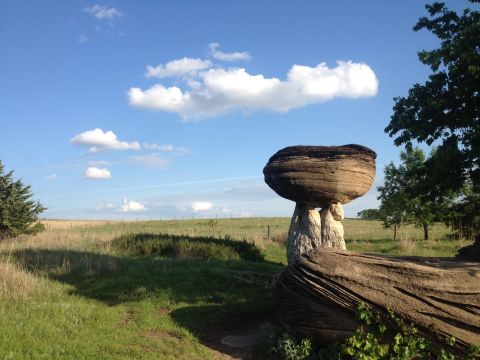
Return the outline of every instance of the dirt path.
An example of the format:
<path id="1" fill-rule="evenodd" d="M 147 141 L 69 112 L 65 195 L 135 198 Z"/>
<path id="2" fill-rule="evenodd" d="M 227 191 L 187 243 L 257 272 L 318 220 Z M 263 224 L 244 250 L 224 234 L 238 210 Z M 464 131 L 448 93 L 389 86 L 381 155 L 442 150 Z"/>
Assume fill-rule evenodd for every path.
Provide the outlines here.
<path id="1" fill-rule="evenodd" d="M 200 341 L 206 346 L 213 350 L 215 354 L 215 359 L 223 360 L 232 359 L 257 359 L 261 358 L 262 348 L 274 327 L 272 314 L 254 314 L 250 315 L 240 315 L 224 317 L 205 325 L 204 329 L 200 337 Z"/>

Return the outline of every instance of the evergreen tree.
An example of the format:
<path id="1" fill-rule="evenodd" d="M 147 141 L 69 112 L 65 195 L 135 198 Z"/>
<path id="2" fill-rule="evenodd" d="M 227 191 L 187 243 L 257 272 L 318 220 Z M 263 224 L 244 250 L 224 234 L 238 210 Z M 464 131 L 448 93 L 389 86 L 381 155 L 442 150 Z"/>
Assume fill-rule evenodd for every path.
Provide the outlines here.
<path id="1" fill-rule="evenodd" d="M 3 165 L 0 160 L 0 240 L 9 237 L 14 237 L 23 234 L 30 234 L 35 233 L 43 229 L 43 225 L 38 220 L 38 215 L 46 209 L 37 201 L 31 200 L 32 194 L 29 186 L 24 185 L 21 180 L 15 180 L 13 177 L 13 170 L 5 174 Z"/>

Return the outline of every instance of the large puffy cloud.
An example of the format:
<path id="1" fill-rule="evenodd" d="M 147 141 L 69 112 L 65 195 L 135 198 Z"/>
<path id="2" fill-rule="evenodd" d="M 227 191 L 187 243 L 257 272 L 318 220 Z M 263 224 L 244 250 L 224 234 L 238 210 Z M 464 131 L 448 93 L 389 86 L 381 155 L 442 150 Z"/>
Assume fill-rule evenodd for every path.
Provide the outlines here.
<path id="1" fill-rule="evenodd" d="M 130 89 L 128 93 L 130 105 L 138 107 L 167 111 L 177 113 L 185 120 L 189 120 L 213 116 L 236 110 L 258 110 L 262 109 L 279 112 L 286 112 L 292 109 L 311 104 L 324 102 L 337 97 L 352 98 L 368 97 L 376 95 L 378 88 L 378 81 L 374 72 L 367 64 L 348 61 L 338 61 L 335 67 L 329 68 L 325 63 L 321 63 L 314 67 L 295 65 L 288 71 L 285 81 L 274 77 L 268 78 L 260 74 L 252 75 L 243 68 L 211 68 L 197 73 L 185 81 L 186 86 L 183 90 L 178 86 L 172 86 L 168 87 L 161 84 L 156 84 L 145 90 L 135 87 Z"/>
<path id="2" fill-rule="evenodd" d="M 152 77 L 163 78 L 170 77 L 181 76 L 189 74 L 194 74 L 199 71 L 210 67 L 212 63 L 208 60 L 204 60 L 196 58 L 190 58 L 184 57 L 184 58 L 176 60 L 171 61 L 165 64 L 166 65 L 161 64 L 155 67 L 147 66 L 147 70 L 146 77 Z"/>
<path id="3" fill-rule="evenodd" d="M 75 136 L 69 141 L 73 144 L 90 147 L 88 152 L 93 153 L 106 150 L 139 150 L 141 146 L 137 141 L 131 142 L 119 141 L 116 134 L 112 131 L 108 131 L 104 132 L 102 129 L 96 128 L 95 129 L 86 131 Z"/>
<path id="4" fill-rule="evenodd" d="M 111 174 L 109 170 L 105 168 L 90 167 L 86 169 L 83 177 L 87 179 L 109 179 L 111 178 Z"/>

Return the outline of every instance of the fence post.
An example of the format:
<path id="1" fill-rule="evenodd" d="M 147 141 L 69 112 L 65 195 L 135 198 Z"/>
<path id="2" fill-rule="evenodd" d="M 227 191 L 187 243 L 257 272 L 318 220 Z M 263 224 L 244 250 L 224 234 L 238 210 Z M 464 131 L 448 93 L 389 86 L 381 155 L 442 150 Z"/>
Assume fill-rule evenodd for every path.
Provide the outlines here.
<path id="1" fill-rule="evenodd" d="M 269 242 L 270 240 L 271 235 L 270 230 L 270 225 L 267 225 L 267 238 Z"/>

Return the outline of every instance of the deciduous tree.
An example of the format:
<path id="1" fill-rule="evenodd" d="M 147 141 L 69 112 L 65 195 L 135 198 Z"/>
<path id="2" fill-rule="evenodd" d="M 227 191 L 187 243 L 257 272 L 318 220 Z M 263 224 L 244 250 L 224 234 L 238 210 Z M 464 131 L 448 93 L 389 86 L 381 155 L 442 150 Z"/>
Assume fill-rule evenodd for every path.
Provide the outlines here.
<path id="1" fill-rule="evenodd" d="M 385 130 L 394 140 L 395 144 L 411 147 L 414 141 L 438 145 L 436 152 L 444 161 L 448 160 L 447 166 L 435 167 L 437 178 L 442 187 L 457 190 L 461 189 L 466 179 L 470 178 L 476 191 L 480 191 L 480 12 L 468 9 L 459 14 L 446 8 L 441 2 L 426 6 L 430 16 L 420 18 L 413 30 L 427 29 L 437 36 L 441 42 L 440 48 L 429 51 L 420 51 L 418 55 L 421 62 L 431 68 L 432 73 L 423 85 L 416 83 L 409 91 L 408 96 L 395 98 L 394 113 L 389 124 Z"/>
<path id="2" fill-rule="evenodd" d="M 365 220 L 381 220 L 383 219 L 383 215 L 380 210 L 381 209 L 366 209 L 357 213 L 357 216 L 362 219 Z"/>
<path id="3" fill-rule="evenodd" d="M 396 229 L 403 224 L 412 223 L 419 227 L 423 227 L 425 240 L 429 239 L 429 228 L 433 221 L 441 221 L 446 215 L 455 195 L 453 192 L 438 192 L 429 175 L 426 164 L 424 152 L 419 148 L 407 148 L 407 150 L 402 152 L 400 156 L 402 163 L 396 167 L 393 163 L 388 164 L 385 169 L 385 178 L 383 186 L 378 187 L 379 195 L 379 200 L 381 200 L 380 211 L 384 217 L 383 219 L 385 227 L 394 227 L 394 239 L 396 236 Z M 431 157 L 435 157 L 434 153 Z"/>
<path id="4" fill-rule="evenodd" d="M 425 50 L 418 52 L 419 60 L 431 68 L 431 74 L 424 84 L 414 84 L 407 96 L 395 98 L 394 112 L 385 131 L 393 138 L 396 145 L 403 145 L 410 150 L 415 142 L 436 146 L 435 152 L 426 160 L 424 170 L 430 180 L 429 185 L 424 191 L 428 190 L 430 199 L 435 192 L 437 198 L 444 194 L 461 193 L 469 184 L 470 190 L 457 198 L 457 205 L 451 208 L 456 211 L 456 217 L 464 220 L 461 225 L 464 229 L 469 228 L 480 244 L 480 231 L 476 230 L 474 221 L 479 218 L 472 212 L 463 214 L 459 212 L 480 208 L 480 19 L 480 12 L 476 10 L 466 9 L 461 13 L 449 10 L 442 2 L 426 6 L 429 16 L 420 18 L 414 28 L 415 32 L 426 28 L 440 39 L 440 47 L 429 51 Z M 470 0 L 472 4 L 480 1 Z"/>

